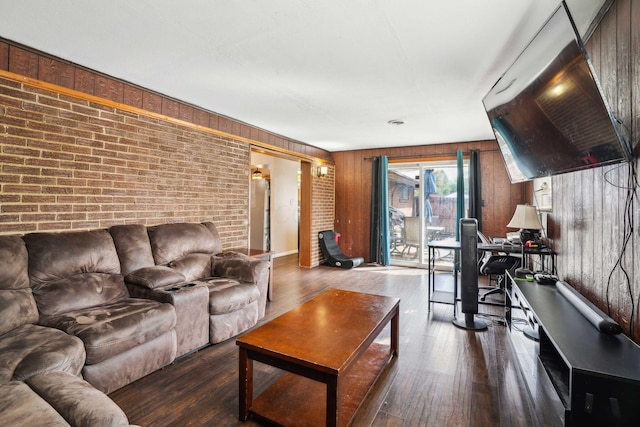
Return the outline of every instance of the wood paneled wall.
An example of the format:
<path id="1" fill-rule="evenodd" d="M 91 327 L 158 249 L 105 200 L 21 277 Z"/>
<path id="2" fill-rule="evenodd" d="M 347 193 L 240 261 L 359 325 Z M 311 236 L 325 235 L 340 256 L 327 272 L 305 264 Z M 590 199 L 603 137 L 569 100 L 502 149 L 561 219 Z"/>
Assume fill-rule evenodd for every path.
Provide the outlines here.
<path id="1" fill-rule="evenodd" d="M 640 323 L 638 313 L 638 296 L 640 292 L 640 259 L 638 245 L 640 205 L 636 199 L 632 207 L 634 214 L 633 232 L 621 264 L 616 264 L 623 247 L 623 235 L 625 227 L 624 207 L 627 193 L 629 166 L 625 164 L 561 175 L 552 178 L 553 194 L 553 210 L 548 214 L 549 236 L 558 255 L 558 274 L 600 308 L 622 324 L 626 333 L 630 336 L 633 323 L 632 339 L 640 344 Z M 607 99 L 615 114 L 630 131 L 632 141 L 636 144 L 640 136 L 640 2 L 635 0 L 617 0 L 613 5 L 587 43 L 587 48 Z M 638 169 L 638 155 L 636 149 L 635 164 Z"/>
<path id="2" fill-rule="evenodd" d="M 447 154 L 454 156 L 458 148 L 464 152 L 474 149 L 480 150 L 481 180 L 481 188 L 483 204 L 482 213 L 482 231 L 489 236 L 504 236 L 508 230 L 506 226 L 518 203 L 523 203 L 526 197 L 525 184 L 511 184 L 509 180 L 496 140 L 451 144 L 444 144 L 409 147 L 335 152 L 334 157 L 336 172 L 336 215 L 335 230 L 341 233 L 340 247 L 347 256 L 362 256 L 370 260 L 369 247 L 372 162 L 369 158 L 386 154 L 391 160 L 400 158 L 408 162 L 440 157 Z"/>

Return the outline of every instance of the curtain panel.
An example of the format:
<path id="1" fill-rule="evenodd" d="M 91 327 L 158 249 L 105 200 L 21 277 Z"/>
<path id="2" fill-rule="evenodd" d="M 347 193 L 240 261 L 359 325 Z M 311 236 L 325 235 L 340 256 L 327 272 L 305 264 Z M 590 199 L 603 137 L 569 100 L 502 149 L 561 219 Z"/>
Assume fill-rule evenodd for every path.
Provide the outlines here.
<path id="1" fill-rule="evenodd" d="M 385 155 L 372 158 L 372 187 L 371 208 L 370 253 L 371 261 L 383 265 L 390 265 L 389 211 L 388 190 L 388 159 Z"/>
<path id="2" fill-rule="evenodd" d="M 482 202 L 481 188 L 480 165 L 480 159 L 479 150 L 470 150 L 469 177 L 469 217 L 477 219 L 478 230 L 482 230 L 482 216 L 481 212 Z"/>

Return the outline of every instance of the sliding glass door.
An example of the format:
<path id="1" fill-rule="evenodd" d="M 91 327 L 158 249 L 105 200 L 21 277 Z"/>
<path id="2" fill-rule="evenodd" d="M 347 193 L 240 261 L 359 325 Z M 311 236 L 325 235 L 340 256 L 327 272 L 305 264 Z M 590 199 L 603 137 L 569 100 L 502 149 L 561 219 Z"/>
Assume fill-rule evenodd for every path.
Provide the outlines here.
<path id="1" fill-rule="evenodd" d="M 391 265 L 427 266 L 427 241 L 432 240 L 455 239 L 457 226 L 456 211 L 457 198 L 462 196 L 465 203 L 465 212 L 468 205 L 468 161 L 464 163 L 465 194 L 459 196 L 456 190 L 457 174 L 456 159 L 413 163 L 390 163 L 388 171 L 390 234 Z M 446 264 L 453 261 L 452 254 L 443 254 L 438 255 L 438 262 Z"/>

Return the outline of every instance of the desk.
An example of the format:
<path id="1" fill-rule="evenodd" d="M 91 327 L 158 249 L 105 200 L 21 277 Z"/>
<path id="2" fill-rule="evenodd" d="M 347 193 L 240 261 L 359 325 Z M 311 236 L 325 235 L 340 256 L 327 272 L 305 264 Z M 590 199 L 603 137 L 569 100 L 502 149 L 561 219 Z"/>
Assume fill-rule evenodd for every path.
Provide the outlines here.
<path id="1" fill-rule="evenodd" d="M 550 273 L 556 274 L 556 253 L 551 249 L 547 247 L 541 247 L 535 248 L 524 246 L 524 255 L 536 255 L 540 256 L 543 271 L 546 271 L 546 264 L 547 258 L 551 258 L 551 268 Z M 504 252 L 502 253 L 521 255 L 523 247 L 521 245 L 505 244 L 494 244 L 478 243 L 478 251 L 491 252 Z"/>
<path id="2" fill-rule="evenodd" d="M 452 251 L 456 254 L 453 258 L 457 259 L 460 255 L 460 242 L 451 240 L 431 240 L 427 242 L 428 252 L 428 308 L 430 311 L 431 303 L 432 302 L 447 304 L 453 304 L 454 308 L 454 318 L 457 314 L 458 284 L 458 272 L 455 266 L 455 260 L 453 269 L 454 279 L 453 299 L 448 294 L 448 292 L 437 291 L 433 290 L 433 296 L 432 291 L 435 280 L 435 256 L 436 250 L 441 249 Z"/>
<path id="3" fill-rule="evenodd" d="M 449 292 L 435 291 L 433 287 L 435 280 L 435 256 L 436 250 L 441 249 L 454 251 L 456 261 L 460 255 L 460 242 L 451 240 L 430 240 L 427 242 L 428 252 L 428 307 L 430 311 L 431 302 L 447 304 L 452 304 L 454 307 L 454 318 L 457 314 L 458 288 L 458 272 L 455 267 L 455 260 L 454 263 L 454 287 L 451 298 Z M 555 274 L 556 269 L 555 262 L 556 255 L 554 251 L 549 248 L 532 248 L 524 246 L 524 255 L 540 255 L 543 271 L 546 267 L 546 258 L 551 257 L 551 272 Z M 478 243 L 478 250 L 485 252 L 502 252 L 512 254 L 522 254 L 522 245 L 496 244 L 486 244 Z"/>

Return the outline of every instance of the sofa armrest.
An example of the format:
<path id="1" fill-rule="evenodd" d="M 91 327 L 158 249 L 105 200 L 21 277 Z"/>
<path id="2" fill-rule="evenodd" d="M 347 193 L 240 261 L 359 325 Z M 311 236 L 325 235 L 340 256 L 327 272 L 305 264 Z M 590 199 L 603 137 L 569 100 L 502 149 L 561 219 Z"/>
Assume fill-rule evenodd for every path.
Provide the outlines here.
<path id="1" fill-rule="evenodd" d="M 264 318 L 269 288 L 269 280 L 271 265 L 269 261 L 255 259 L 241 253 L 235 252 L 225 252 L 212 256 L 212 275 L 237 280 L 241 282 L 248 282 L 256 285 L 260 293 L 258 310 L 259 319 Z"/>
<path id="2" fill-rule="evenodd" d="M 226 252 L 217 254 L 212 257 L 212 276 L 229 278 L 258 285 L 265 277 L 271 264 L 267 261 L 254 259 L 246 255 L 236 252 Z"/>
<path id="3" fill-rule="evenodd" d="M 36 375 L 25 381 L 34 392 L 48 403 L 72 426 L 128 426 L 129 422 L 125 413 L 105 394 L 95 388 L 85 380 L 65 372 L 49 372 Z"/>
<path id="4" fill-rule="evenodd" d="M 125 278 L 126 283 L 141 286 L 152 289 L 168 286 L 186 281 L 185 276 L 178 272 L 168 267 L 162 266 L 154 266 L 152 267 L 144 267 L 129 273 Z"/>

